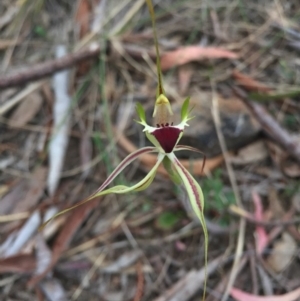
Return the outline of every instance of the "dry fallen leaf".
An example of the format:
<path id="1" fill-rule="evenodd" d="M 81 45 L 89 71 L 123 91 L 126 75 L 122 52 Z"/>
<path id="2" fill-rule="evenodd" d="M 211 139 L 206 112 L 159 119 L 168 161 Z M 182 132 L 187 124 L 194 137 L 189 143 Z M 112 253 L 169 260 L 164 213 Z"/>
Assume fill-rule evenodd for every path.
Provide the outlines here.
<path id="1" fill-rule="evenodd" d="M 47 170 L 45 167 L 39 166 L 33 172 L 29 180 L 28 181 L 26 194 L 20 195 L 20 202 L 17 203 L 14 207 L 11 213 L 15 213 L 24 212 L 31 209 L 32 208 L 36 205 L 42 196 L 45 187 Z"/>
<path id="2" fill-rule="evenodd" d="M 43 166 L 38 166 L 33 172 L 29 179 L 24 180 L 25 190 L 24 192 L 20 192 L 16 197 L 17 202 L 13 203 L 13 207 L 11 209 L 9 213 L 12 214 L 25 214 L 30 212 L 37 204 L 41 198 L 44 192 L 46 181 L 45 182 L 47 172 L 46 168 L 42 167 Z M 2 226 L 1 232 L 5 233 L 6 231 L 9 232 L 17 227 L 23 221 L 15 217 L 15 220 Z M 8 201 L 10 199 L 5 199 Z"/>
<path id="3" fill-rule="evenodd" d="M 13 256 L 2 259 L 0 259 L 0 273 L 31 273 L 35 270 L 36 266 L 36 261 L 35 257 L 31 254 L 19 254 L 14 256 Z"/>
<path id="4" fill-rule="evenodd" d="M 47 245 L 45 241 L 43 235 L 42 237 L 41 233 L 38 233 L 35 240 L 36 246 L 36 267 L 35 274 L 38 275 L 42 274 L 48 267 L 51 262 L 52 256 L 51 251 Z"/>
<path id="5" fill-rule="evenodd" d="M 88 0 L 80 0 L 77 6 L 76 17 L 75 15 L 75 20 L 78 26 L 79 26 L 80 31 L 79 35 L 81 39 L 83 37 L 89 32 L 89 28 L 90 16 L 91 8 L 90 4 Z"/>
<path id="6" fill-rule="evenodd" d="M 39 211 L 34 211 L 22 227 L 17 233 L 13 233 L 6 239 L 10 241 L 9 245 L 8 243 L 5 250 L 3 250 L 4 256 L 5 257 L 13 256 L 14 255 L 21 251 L 22 247 L 28 242 L 37 231 L 41 223 L 41 216 Z M 14 239 L 10 239 L 11 235 L 14 235 Z"/>
<path id="7" fill-rule="evenodd" d="M 269 266 L 274 272 L 278 273 L 286 269 L 290 264 L 297 251 L 297 245 L 295 241 L 291 235 L 286 232 L 284 232 L 281 239 L 275 242 L 273 247 L 272 252 L 267 258 L 267 262 Z"/>
<path id="8" fill-rule="evenodd" d="M 178 74 L 179 92 L 182 94 L 180 95 L 185 95 L 188 88 L 190 84 L 194 71 L 191 65 L 189 64 L 179 67 Z"/>
<path id="9" fill-rule="evenodd" d="M 90 2 L 89 0 L 80 0 L 77 6 L 77 9 L 75 17 L 75 21 L 79 30 L 79 35 L 80 39 L 84 39 L 84 37 L 88 35 L 90 31 L 91 11 L 93 6 Z M 91 65 L 91 62 L 85 61 L 80 63 L 77 67 L 77 71 L 78 75 L 83 75 L 87 73 Z"/>
<path id="10" fill-rule="evenodd" d="M 84 166 L 88 166 L 89 162 L 92 160 L 93 148 L 92 142 L 90 136 L 89 138 L 88 132 L 86 129 L 82 134 L 82 136 L 80 142 L 80 151 L 81 165 Z M 89 175 L 91 168 L 89 167 L 90 168 L 85 168 L 82 174 L 82 179 L 84 179 Z"/>
<path id="11" fill-rule="evenodd" d="M 277 189 L 274 187 L 270 187 L 268 191 L 268 200 L 269 206 L 267 212 L 266 212 L 269 219 L 282 219 L 282 218 L 285 214 L 286 213 L 282 205 L 283 202 L 282 201 L 279 197 Z"/>
<path id="12" fill-rule="evenodd" d="M 107 266 L 103 268 L 101 268 L 101 271 L 108 273 L 117 273 L 133 264 L 142 256 L 142 252 L 139 250 L 135 250 L 131 252 L 127 252 L 119 257 L 116 261 Z"/>
<path id="13" fill-rule="evenodd" d="M 242 73 L 237 70 L 234 70 L 232 73 L 233 77 L 237 80 L 239 84 L 243 86 L 245 88 L 251 91 L 267 93 L 273 90 L 266 85 L 257 81 L 248 75 L 246 75 Z"/>
<path id="14" fill-rule="evenodd" d="M 192 61 L 197 61 L 210 58 L 213 59 L 223 58 L 232 59 L 236 59 L 239 57 L 236 53 L 229 51 L 225 49 L 214 47 L 190 46 L 185 46 L 187 47 L 182 47 L 176 50 L 164 53 L 161 58 L 161 68 L 165 71 L 173 67 L 185 64 Z"/>
<path id="15" fill-rule="evenodd" d="M 48 189 L 51 195 L 55 194 L 60 178 L 61 172 L 63 167 L 64 159 L 69 139 L 70 117 L 71 98 L 68 92 L 69 88 L 69 71 L 65 70 L 55 74 L 53 80 L 53 86 L 55 94 L 55 100 L 53 112 L 54 116 L 54 129 L 52 138 L 50 143 L 49 150 L 49 171 L 47 183 Z M 56 50 L 57 59 L 67 54 L 65 46 L 58 46 Z"/>
<path id="16" fill-rule="evenodd" d="M 263 160 L 268 157 L 268 152 L 264 142 L 261 140 L 253 143 L 239 150 L 237 156 L 232 157 L 231 160 L 234 164 L 244 165 L 246 164 L 255 163 L 255 162 Z"/>
<path id="17" fill-rule="evenodd" d="M 92 209 L 98 205 L 98 201 L 96 198 L 95 200 L 87 203 L 72 211 L 60 233 L 58 235 L 53 244 L 52 255 L 52 260 L 42 274 L 33 277 L 29 282 L 27 286 L 32 287 L 41 281 L 58 261 L 63 251 L 65 251 L 71 241 L 73 237 L 77 232 L 78 229 L 82 224 L 90 213 Z"/>
<path id="18" fill-rule="evenodd" d="M 23 101 L 19 104 L 17 108 L 13 113 L 10 119 L 9 125 L 13 127 L 13 126 L 17 127 L 21 127 L 28 123 L 37 113 L 40 109 L 42 105 L 43 101 L 41 94 L 37 91 L 35 91 L 25 97 Z"/>
<path id="19" fill-rule="evenodd" d="M 298 163 L 292 158 L 289 155 L 286 151 L 278 146 L 278 145 L 271 141 L 268 141 L 267 144 L 271 157 L 277 166 L 288 176 L 293 178 L 295 177 L 299 177 L 300 175 L 300 167 Z M 300 142 L 298 136 L 296 137 L 295 138 L 295 143 L 296 143 Z"/>
<path id="20" fill-rule="evenodd" d="M 28 183 L 26 180 L 22 180 L 12 185 L 12 186 L 9 192 L 0 199 L 0 215 L 6 215 L 11 213 L 16 205 L 20 200 L 20 196 L 27 192 L 28 187 Z"/>
<path id="21" fill-rule="evenodd" d="M 0 20 L 0 29 L 1 29 L 5 26 L 11 22 L 14 17 L 18 12 L 20 10 L 20 6 L 18 5 L 9 5 L 8 8 L 5 13 L 1 15 Z"/>
<path id="22" fill-rule="evenodd" d="M 41 283 L 41 287 L 45 295 L 49 301 L 63 301 L 70 300 L 67 298 L 67 294 L 60 282 L 56 279 L 52 278 L 48 278 L 50 279 L 44 280 Z"/>
<path id="23" fill-rule="evenodd" d="M 295 290 L 290 292 L 283 295 L 271 296 L 259 296 L 250 294 L 236 288 L 232 288 L 230 293 L 233 298 L 238 301 L 297 301 L 300 296 L 300 288 L 296 289 Z"/>
<path id="24" fill-rule="evenodd" d="M 269 238 L 266 232 L 264 227 L 258 225 L 257 224 L 255 233 L 256 239 L 256 250 L 259 255 L 263 252 L 267 244 L 268 244 Z M 260 197 L 256 192 L 252 192 L 252 198 L 254 203 L 255 209 L 255 214 L 254 212 L 255 219 L 259 221 L 263 221 L 263 209 Z"/>

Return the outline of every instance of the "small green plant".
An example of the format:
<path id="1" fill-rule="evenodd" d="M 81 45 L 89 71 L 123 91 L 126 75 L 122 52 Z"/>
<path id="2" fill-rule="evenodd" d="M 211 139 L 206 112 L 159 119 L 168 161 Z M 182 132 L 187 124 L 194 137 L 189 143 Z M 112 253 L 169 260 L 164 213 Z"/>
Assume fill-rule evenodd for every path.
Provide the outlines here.
<path id="1" fill-rule="evenodd" d="M 164 230 L 170 230 L 174 228 L 182 219 L 183 218 L 183 214 L 180 212 L 167 211 L 161 213 L 156 220 L 156 224 L 159 229 Z"/>
<path id="2" fill-rule="evenodd" d="M 46 38 L 47 34 L 47 33 L 46 29 L 42 26 L 40 25 L 36 25 L 33 30 L 36 35 L 42 38 Z"/>
<path id="3" fill-rule="evenodd" d="M 235 203 L 235 199 L 234 194 L 232 190 L 227 190 L 223 183 L 221 176 L 223 171 L 220 169 L 216 169 L 213 174 L 211 178 L 207 178 L 202 181 L 202 186 L 204 197 L 207 201 L 206 212 L 213 212 L 217 214 L 217 219 L 220 225 L 228 225 L 229 221 L 229 217 L 226 213 L 229 206 Z"/>

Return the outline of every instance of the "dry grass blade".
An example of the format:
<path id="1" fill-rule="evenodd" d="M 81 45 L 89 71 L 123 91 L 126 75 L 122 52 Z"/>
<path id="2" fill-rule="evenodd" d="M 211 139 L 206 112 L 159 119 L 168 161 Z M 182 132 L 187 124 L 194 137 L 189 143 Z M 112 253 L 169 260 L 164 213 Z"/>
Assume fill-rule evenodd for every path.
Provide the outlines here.
<path id="1" fill-rule="evenodd" d="M 85 283 L 89 282 L 95 273 L 98 268 L 100 267 L 104 260 L 106 256 L 105 254 L 100 254 L 95 261 L 92 267 L 88 272 L 83 279 L 81 284 L 75 291 L 72 297 L 72 300 L 77 300 L 80 295 L 82 292 L 84 283 Z"/>
<path id="2" fill-rule="evenodd" d="M 214 85 L 212 84 L 213 95 L 212 104 L 212 112 L 218 137 L 220 144 L 224 157 L 226 166 L 229 176 L 230 182 L 232 186 L 234 193 L 236 204 L 241 208 L 243 207 L 239 192 L 235 175 L 231 164 L 227 154 L 227 149 L 225 140 L 222 132 L 221 127 L 220 115 L 218 107 L 218 103 Z M 242 254 L 244 246 L 246 225 L 246 221 L 245 218 L 241 217 L 239 226 L 239 230 L 236 247 L 235 253 L 235 257 L 233 265 L 225 291 L 223 296 L 221 300 L 224 301 L 228 298 L 230 290 L 233 285 L 237 275 L 238 269 Z"/>
<path id="3" fill-rule="evenodd" d="M 265 110 L 263 106 L 248 99 L 246 93 L 242 90 L 234 86 L 233 90 L 247 106 L 260 123 L 264 131 L 270 136 L 288 152 L 292 156 L 300 163 L 300 143 L 293 136 L 280 126 L 280 124 Z"/>
<path id="4" fill-rule="evenodd" d="M 196 294 L 203 284 L 206 276 L 204 268 L 200 270 L 193 270 L 191 271 L 176 283 L 159 297 L 153 301 L 184 301 L 188 300 Z M 214 272 L 223 265 L 226 261 L 223 257 L 219 257 L 208 263 L 207 268 L 207 274 L 208 276 Z"/>
<path id="5" fill-rule="evenodd" d="M 28 287 L 33 287 L 42 280 L 58 261 L 63 251 L 65 251 L 74 236 L 79 228 L 85 220 L 90 213 L 93 208 L 97 205 L 97 200 L 85 204 L 79 208 L 75 209 L 71 214 L 72 215 L 68 218 L 68 222 L 66 223 L 56 239 L 55 238 L 54 245 L 52 251 L 52 259 L 46 270 L 42 273 L 32 278 L 28 283 Z"/>
<path id="6" fill-rule="evenodd" d="M 297 301 L 300 296 L 300 288 L 283 295 L 273 296 L 260 296 L 252 295 L 248 293 L 242 291 L 236 288 L 232 288 L 231 293 L 230 293 L 233 298 L 238 301 L 246 301 L 244 300 L 251 301 Z"/>

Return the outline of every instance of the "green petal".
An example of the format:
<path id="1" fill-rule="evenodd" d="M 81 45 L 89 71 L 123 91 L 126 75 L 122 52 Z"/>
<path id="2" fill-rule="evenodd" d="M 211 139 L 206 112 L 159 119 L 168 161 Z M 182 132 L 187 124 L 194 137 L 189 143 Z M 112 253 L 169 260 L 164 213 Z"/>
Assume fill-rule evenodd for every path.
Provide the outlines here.
<path id="1" fill-rule="evenodd" d="M 192 206 L 194 212 L 198 218 L 202 226 L 204 234 L 205 246 L 205 263 L 206 275 L 204 284 L 203 301 L 205 297 L 206 286 L 207 280 L 207 265 L 208 243 L 208 234 L 204 214 L 204 199 L 203 195 L 202 190 L 198 183 L 188 171 L 180 162 L 173 153 L 169 153 L 171 154 L 167 154 L 168 158 L 172 161 L 174 167 L 177 171 L 182 180 L 188 194 L 190 202 Z"/>
<path id="2" fill-rule="evenodd" d="M 181 111 L 181 120 L 184 120 L 188 118 L 188 113 L 190 97 L 189 97 L 187 98 L 186 98 L 182 106 Z"/>
<path id="3" fill-rule="evenodd" d="M 138 123 L 144 124 L 146 121 L 146 117 L 144 109 L 140 103 L 137 103 L 136 106 L 136 111 L 141 121 L 141 122 Z"/>
<path id="4" fill-rule="evenodd" d="M 190 97 L 186 98 L 182 106 L 181 111 L 181 123 L 184 123 L 186 126 L 188 121 L 193 119 L 194 117 L 195 116 L 190 117 L 189 114 L 190 112 L 189 107 Z"/>

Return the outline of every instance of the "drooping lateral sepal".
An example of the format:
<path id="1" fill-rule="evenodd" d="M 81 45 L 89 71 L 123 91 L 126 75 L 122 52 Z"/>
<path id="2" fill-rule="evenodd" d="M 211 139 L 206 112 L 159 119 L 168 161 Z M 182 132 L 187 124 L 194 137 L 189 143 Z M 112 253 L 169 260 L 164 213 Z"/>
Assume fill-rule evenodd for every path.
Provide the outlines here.
<path id="1" fill-rule="evenodd" d="M 157 169 L 164 157 L 161 153 L 158 156 L 157 162 L 142 180 L 136 184 L 132 186 L 118 185 L 108 189 L 102 191 L 97 193 L 98 194 L 93 195 L 93 198 L 113 193 L 120 194 L 124 194 L 133 191 L 140 191 L 144 190 L 149 187 L 149 186 L 152 182 L 156 174 Z"/>
<path id="2" fill-rule="evenodd" d="M 204 253 L 205 261 L 205 270 L 206 276 L 205 274 L 204 291 L 203 296 L 205 296 L 206 285 L 207 277 L 207 265 L 208 243 L 208 234 L 204 214 L 204 199 L 201 187 L 189 172 L 181 163 L 177 158 L 174 153 L 172 153 L 167 155 L 173 164 L 174 167 L 177 171 L 183 183 L 188 194 L 189 200 L 193 210 L 195 214 L 198 218 L 200 222 L 203 229 L 204 237 L 204 247 L 205 255 Z"/>
<path id="3" fill-rule="evenodd" d="M 206 161 L 206 157 L 205 153 L 196 148 L 190 146 L 182 145 L 176 145 L 174 149 L 174 152 L 179 151 L 192 151 L 203 155 L 203 161 L 201 170 L 201 174 L 204 170 L 204 169 Z"/>
<path id="4" fill-rule="evenodd" d="M 146 153 L 153 152 L 157 152 L 157 148 L 155 147 L 146 147 L 139 149 L 125 157 L 122 161 L 114 170 L 97 190 L 91 195 L 77 204 L 59 212 L 55 215 L 49 220 L 41 226 L 43 227 L 52 220 L 59 216 L 68 212 L 88 202 L 97 197 L 102 195 L 103 190 L 118 176 L 126 167 L 141 155 Z M 152 178 L 150 177 L 151 182 L 149 183 L 144 183 L 145 187 L 147 188 L 153 180 L 156 170 L 155 170 L 149 175 L 153 177 Z M 120 192 L 125 190 L 120 186 L 115 190 L 119 191 L 114 193 L 122 193 Z M 159 156 L 158 161 L 161 160 L 155 166 L 157 165 L 156 169 L 162 160 Z M 110 190 L 109 188 L 109 193 L 113 193 L 112 187 Z M 107 194 L 108 189 L 107 191 L 103 194 Z M 134 185 L 133 191 L 136 187 Z M 148 176 L 150 172 L 149 171 Z M 148 186 L 145 185 L 148 184 Z M 147 176 L 146 177 L 148 180 Z M 127 191 L 123 192 L 124 193 Z"/>

